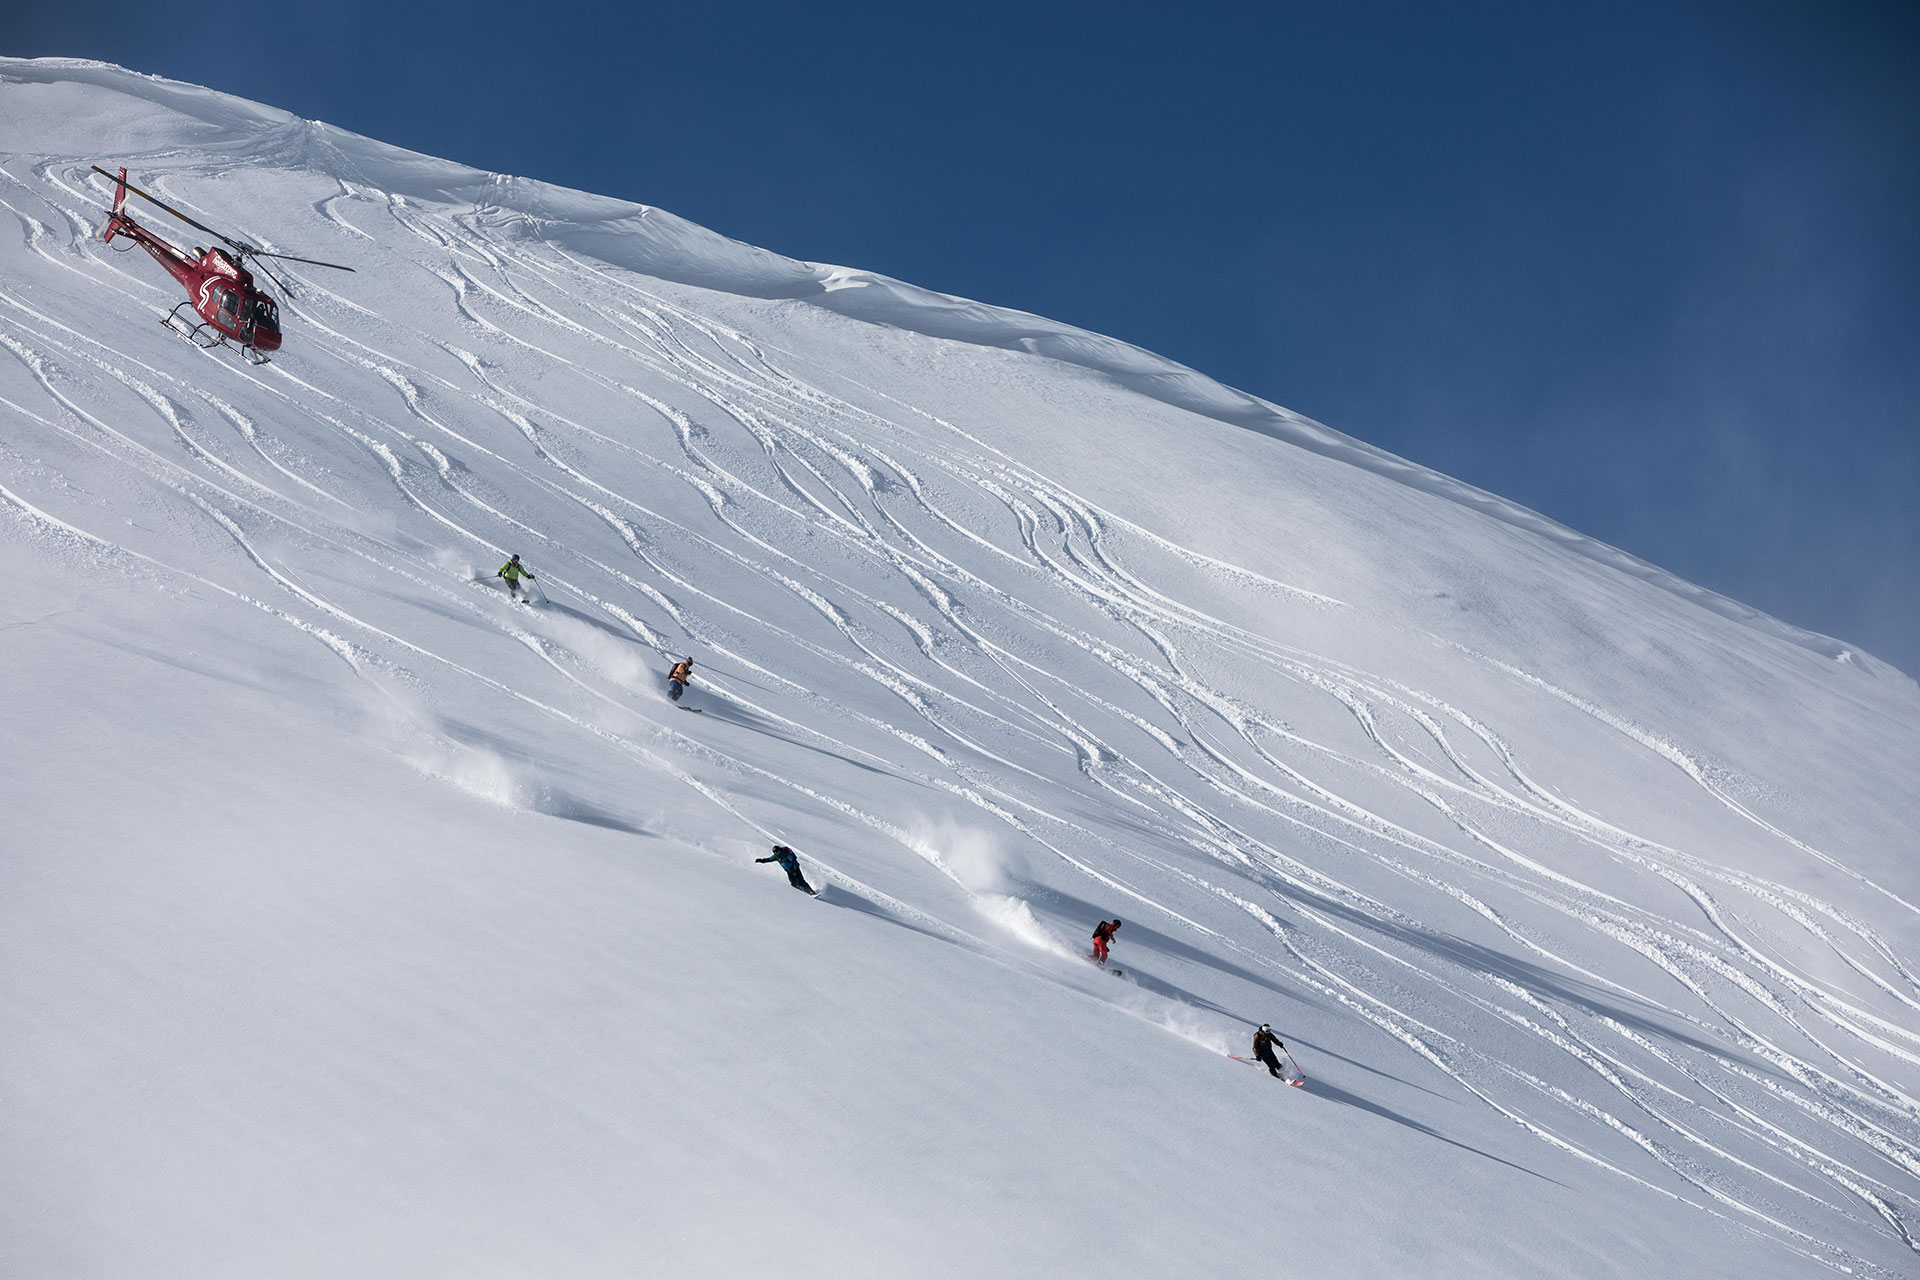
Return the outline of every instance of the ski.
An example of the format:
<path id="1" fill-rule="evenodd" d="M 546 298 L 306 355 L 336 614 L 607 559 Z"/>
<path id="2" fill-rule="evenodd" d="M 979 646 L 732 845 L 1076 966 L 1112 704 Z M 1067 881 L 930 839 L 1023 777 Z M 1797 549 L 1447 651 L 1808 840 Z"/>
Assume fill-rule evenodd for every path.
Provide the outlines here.
<path id="1" fill-rule="evenodd" d="M 1303 1087 L 1306 1082 L 1306 1078 L 1292 1059 L 1289 1052 L 1288 1056 L 1293 1075 L 1288 1075 L 1283 1071 L 1281 1078 L 1288 1084 L 1294 1087 Z M 1230 1059 L 1258 1066 L 1266 1066 L 1259 1059 L 1250 1056 L 1227 1054 Z"/>
<path id="2" fill-rule="evenodd" d="M 535 608 L 538 602 L 532 599 L 530 595 L 525 596 L 517 595 L 508 591 L 509 602 L 529 608 Z M 490 590 L 504 590 L 504 588 L 496 588 L 493 584 L 498 575 L 486 578 L 476 577 L 470 580 L 475 584 Z"/>

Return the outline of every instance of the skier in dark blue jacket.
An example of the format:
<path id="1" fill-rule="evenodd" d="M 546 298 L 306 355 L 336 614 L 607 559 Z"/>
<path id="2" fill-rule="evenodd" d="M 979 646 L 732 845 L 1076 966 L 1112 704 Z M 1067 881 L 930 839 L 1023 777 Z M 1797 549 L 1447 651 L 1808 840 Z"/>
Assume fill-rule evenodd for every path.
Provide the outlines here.
<path id="1" fill-rule="evenodd" d="M 771 856 L 756 859 L 757 863 L 776 863 L 787 873 L 791 886 L 817 897 L 819 893 L 808 883 L 801 871 L 797 856 L 793 850 L 783 845 L 774 845 Z"/>

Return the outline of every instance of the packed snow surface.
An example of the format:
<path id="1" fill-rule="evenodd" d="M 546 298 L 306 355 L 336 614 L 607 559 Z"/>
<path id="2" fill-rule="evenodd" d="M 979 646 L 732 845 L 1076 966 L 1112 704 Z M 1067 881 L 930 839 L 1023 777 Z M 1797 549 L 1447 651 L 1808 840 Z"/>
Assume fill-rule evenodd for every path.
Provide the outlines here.
<path id="1" fill-rule="evenodd" d="M 1920 1209 L 1920 691 L 1882 663 L 1714 596 L 1541 518 L 1115 341 L 870 274 L 780 259 L 649 208 L 466 169 L 205 90 L 85 62 L 0 60 L 0 517 L 5 786 L 0 822 L 0 1275 L 27 1277 L 638 1276 L 1913 1276 Z M 354 265 L 354 275 L 288 265 L 284 349 L 264 368 L 190 346 L 155 323 L 180 292 L 149 258 L 98 239 L 109 191 L 94 162 L 261 247 Z M 1232 1057 L 1270 1020 L 1309 1078 L 1296 1089 Z M 513 551 L 537 574 L 538 604 L 514 604 L 491 576 Z M 816 901 L 755 860 L 778 841 L 799 849 Z M 1113 974 L 1088 961 L 1092 926 L 1119 917 Z M 664 669 L 685 654 L 698 664 L 684 702 L 665 700 Z M 136 202 L 143 223 L 189 247 L 205 237 Z"/>

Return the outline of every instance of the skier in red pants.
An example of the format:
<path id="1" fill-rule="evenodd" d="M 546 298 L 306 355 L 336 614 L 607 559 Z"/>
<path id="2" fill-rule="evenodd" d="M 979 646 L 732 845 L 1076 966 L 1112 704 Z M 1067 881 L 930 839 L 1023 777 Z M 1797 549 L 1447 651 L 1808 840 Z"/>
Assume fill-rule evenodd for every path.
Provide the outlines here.
<path id="1" fill-rule="evenodd" d="M 1093 932 L 1093 957 L 1098 964 L 1105 966 L 1108 959 L 1108 949 L 1122 923 L 1118 918 L 1111 921 L 1102 921 Z"/>

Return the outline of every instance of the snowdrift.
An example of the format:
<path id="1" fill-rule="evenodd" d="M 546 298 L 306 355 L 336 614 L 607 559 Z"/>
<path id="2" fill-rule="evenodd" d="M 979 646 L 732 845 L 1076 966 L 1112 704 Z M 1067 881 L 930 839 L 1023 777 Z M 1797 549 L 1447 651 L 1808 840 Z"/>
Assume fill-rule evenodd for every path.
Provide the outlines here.
<path id="1" fill-rule="evenodd" d="M 1187 1275 L 1260 1264 L 1321 1276 L 1911 1275 L 1920 1198 L 1919 688 L 1884 663 L 1711 594 L 1551 522 L 1117 341 L 861 272 L 783 259 L 651 209 L 438 161 L 206 90 L 86 62 L 0 60 L 5 271 L 0 273 L 0 647 L 8 673 L 0 910 L 0 1272 L 14 1276 Z M 149 261 L 101 244 L 98 162 L 263 247 L 354 264 L 351 278 L 293 269 L 283 350 L 263 369 L 189 347 L 156 325 L 175 288 Z M 1270 1020 L 1309 1078 L 1293 1090 L 1231 1059 Z M 777 841 L 799 849 L 818 901 L 753 861 Z M 519 552 L 543 600 L 517 606 L 490 575 Z M 1114 974 L 1087 960 L 1092 925 L 1119 916 Z M 664 698 L 666 665 L 687 654 L 699 665 L 682 705 Z"/>

